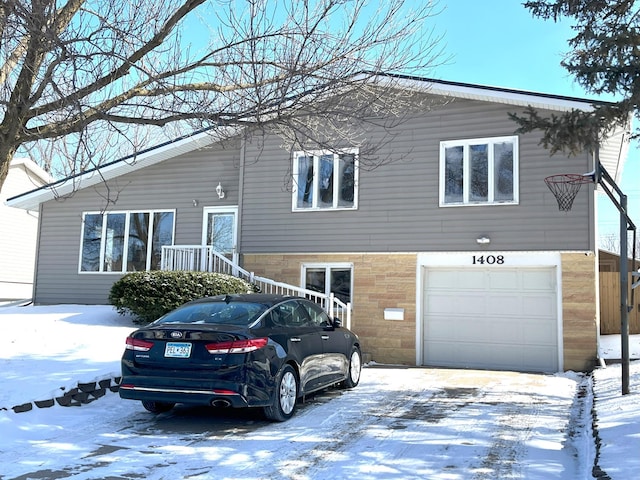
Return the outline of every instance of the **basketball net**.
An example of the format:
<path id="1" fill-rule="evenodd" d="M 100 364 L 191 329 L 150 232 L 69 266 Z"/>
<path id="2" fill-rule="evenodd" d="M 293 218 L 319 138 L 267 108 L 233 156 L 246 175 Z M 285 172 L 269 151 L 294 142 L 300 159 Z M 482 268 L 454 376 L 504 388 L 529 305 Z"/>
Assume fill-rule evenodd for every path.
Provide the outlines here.
<path id="1" fill-rule="evenodd" d="M 590 175 L 572 174 L 557 174 L 545 178 L 545 183 L 554 195 L 557 201 L 558 205 L 560 211 L 570 211 L 574 200 L 582 184 L 587 183 L 592 183 L 593 179 Z"/>

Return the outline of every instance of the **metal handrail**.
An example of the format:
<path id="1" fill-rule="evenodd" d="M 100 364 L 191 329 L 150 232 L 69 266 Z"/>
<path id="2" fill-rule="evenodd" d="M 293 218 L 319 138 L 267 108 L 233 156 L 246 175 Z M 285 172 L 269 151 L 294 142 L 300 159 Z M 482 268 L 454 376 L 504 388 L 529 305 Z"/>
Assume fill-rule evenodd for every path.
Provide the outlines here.
<path id="1" fill-rule="evenodd" d="M 332 293 L 328 295 L 320 292 L 258 276 L 244 269 L 230 260 L 222 254 L 214 250 L 212 246 L 194 245 L 162 246 L 160 270 L 173 271 L 198 271 L 228 274 L 242 279 L 258 287 L 261 293 L 265 293 L 305 297 L 317 303 L 333 318 L 337 318 L 349 329 L 351 325 L 351 302 L 344 303 Z"/>

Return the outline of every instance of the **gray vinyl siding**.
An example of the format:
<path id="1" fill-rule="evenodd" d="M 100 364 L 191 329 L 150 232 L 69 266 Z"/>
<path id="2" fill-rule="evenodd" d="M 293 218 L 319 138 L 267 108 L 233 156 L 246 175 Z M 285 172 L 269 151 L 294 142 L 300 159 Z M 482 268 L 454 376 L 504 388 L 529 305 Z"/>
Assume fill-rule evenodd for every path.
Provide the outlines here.
<path id="1" fill-rule="evenodd" d="M 592 186 L 583 186 L 570 213 L 559 213 L 555 199 L 544 184 L 544 177 L 557 173 L 583 173 L 592 169 L 587 155 L 568 158 L 558 154 L 552 157 L 538 145 L 539 135 L 519 136 L 519 205 L 439 207 L 439 150 L 441 141 L 513 135 L 516 126 L 506 115 L 516 107 L 479 101 L 459 100 L 405 121 L 385 140 L 382 131 L 368 132 L 367 146 L 379 142 L 383 145 L 376 153 L 383 165 L 374 169 L 360 168 L 357 210 L 292 212 L 291 176 L 292 154 L 281 147 L 282 141 L 275 136 L 264 138 L 250 137 L 245 146 L 244 174 L 240 175 L 240 142 L 229 142 L 179 156 L 79 191 L 69 198 L 49 201 L 42 205 L 34 302 L 43 304 L 52 303 L 106 304 L 110 287 L 122 274 L 78 273 L 82 213 L 106 210 L 130 211 L 175 209 L 175 245 L 201 244 L 203 207 L 239 205 L 240 209 L 239 253 L 243 254 L 262 253 L 335 253 L 474 251 L 484 249 L 475 242 L 479 236 L 490 236 L 492 251 L 561 250 L 594 250 Z M 214 191 L 220 181 L 227 195 L 221 201 Z"/>
<path id="2" fill-rule="evenodd" d="M 481 250 L 475 239 L 483 235 L 491 237 L 490 250 L 593 250 L 593 241 L 590 225 L 594 219 L 592 186 L 583 186 L 570 213 L 559 212 L 556 201 L 545 185 L 543 178 L 556 173 L 584 173 L 592 169 L 588 155 L 572 157 L 557 154 L 552 157 L 538 144 L 539 134 L 519 135 L 519 180 L 520 196 L 518 205 L 439 207 L 439 149 L 441 141 L 513 135 L 516 126 L 506 115 L 516 107 L 469 100 L 458 100 L 445 106 L 407 121 L 394 132 L 393 141 L 379 149 L 379 158 L 390 163 L 368 171 L 361 168 L 359 182 L 359 208 L 355 211 L 326 211 L 292 212 L 290 184 L 291 154 L 281 149 L 277 138 L 268 139 L 265 143 L 248 144 L 246 150 L 245 189 L 241 249 L 242 253 L 305 253 L 463 251 Z M 374 142 L 382 140 L 381 132 L 372 132 L 368 137 Z"/>
<path id="3" fill-rule="evenodd" d="M 68 199 L 50 201 L 42 205 L 42 221 L 38 252 L 38 267 L 35 291 L 35 302 L 42 304 L 57 303 L 102 304 L 108 303 L 109 288 L 123 275 L 112 273 L 78 273 L 83 212 L 108 210 L 176 210 L 174 244 L 201 244 L 203 206 L 238 205 L 238 177 L 239 149 L 237 144 L 225 143 L 224 145 L 192 152 L 117 178 L 105 184 L 78 191 Z M 223 200 L 219 199 L 215 192 L 218 181 L 222 183 L 227 194 Z M 193 200 L 198 200 L 198 207 L 193 207 Z M 111 199 L 108 206 L 105 198 Z"/>

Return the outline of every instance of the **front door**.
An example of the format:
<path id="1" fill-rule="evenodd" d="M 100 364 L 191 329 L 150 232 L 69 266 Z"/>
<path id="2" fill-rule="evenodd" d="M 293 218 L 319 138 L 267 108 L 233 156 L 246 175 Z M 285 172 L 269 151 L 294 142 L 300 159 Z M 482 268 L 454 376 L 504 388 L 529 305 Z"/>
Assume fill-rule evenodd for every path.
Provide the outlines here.
<path id="1" fill-rule="evenodd" d="M 237 264 L 237 207 L 205 207 L 203 210 L 203 236 L 202 245 L 212 246 L 215 251 L 220 253 L 233 262 Z"/>

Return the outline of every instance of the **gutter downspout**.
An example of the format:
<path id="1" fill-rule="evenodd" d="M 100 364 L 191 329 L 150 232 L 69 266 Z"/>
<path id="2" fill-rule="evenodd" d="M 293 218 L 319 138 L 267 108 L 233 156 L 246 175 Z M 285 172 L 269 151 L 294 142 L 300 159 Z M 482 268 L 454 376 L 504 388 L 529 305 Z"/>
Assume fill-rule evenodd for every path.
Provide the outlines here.
<path id="1" fill-rule="evenodd" d="M 240 143 L 241 141 L 240 150 L 239 176 L 238 195 L 238 208 L 236 250 L 237 248 L 238 263 L 241 268 L 243 265 L 243 258 L 241 249 L 242 239 L 243 212 L 244 192 L 244 182 L 246 159 L 246 139 L 244 134 L 241 134 Z"/>

